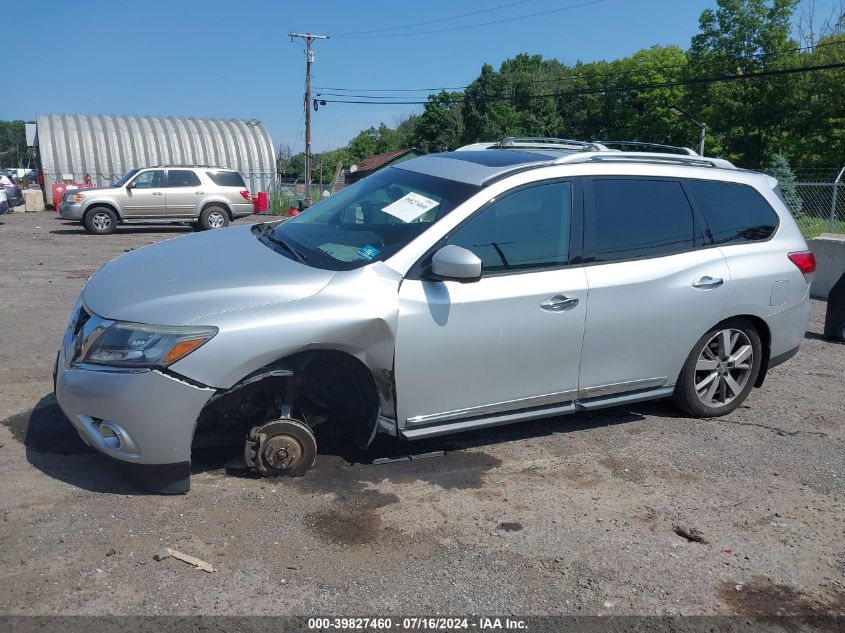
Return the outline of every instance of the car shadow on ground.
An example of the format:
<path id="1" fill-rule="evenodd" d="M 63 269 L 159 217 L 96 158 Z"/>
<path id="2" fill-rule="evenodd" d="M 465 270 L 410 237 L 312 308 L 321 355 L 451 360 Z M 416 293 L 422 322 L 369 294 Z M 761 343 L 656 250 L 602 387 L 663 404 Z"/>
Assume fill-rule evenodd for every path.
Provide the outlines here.
<path id="1" fill-rule="evenodd" d="M 116 228 L 115 234 L 132 234 L 189 233 L 194 232 L 193 227 L 189 226 L 178 225 L 132 226 L 121 225 Z M 77 228 L 55 229 L 50 231 L 51 234 L 58 235 L 92 235 L 83 227 L 76 225 Z M 70 224 L 63 225 L 72 228 L 74 225 Z"/>
<path id="2" fill-rule="evenodd" d="M 369 449 L 363 450 L 340 438 L 318 436 L 320 457 L 355 465 L 368 466 L 383 460 L 403 460 L 444 453 L 454 455 L 459 463 L 461 451 L 511 442 L 527 442 L 548 436 L 574 434 L 591 429 L 641 421 L 650 415 L 666 417 L 684 417 L 664 402 L 650 402 L 630 406 L 549 418 L 411 442 L 380 435 Z M 52 393 L 40 399 L 33 409 L 0 421 L 25 448 L 28 462 L 48 476 L 89 491 L 110 494 L 145 494 L 134 485 L 122 465 L 99 454 L 84 443 L 59 407 Z M 192 456 L 191 473 L 195 474 L 213 471 L 227 472 L 234 476 L 253 477 L 248 473 L 225 467 L 242 452 L 242 445 L 216 448 L 195 449 Z M 307 488 L 307 476 L 301 482 Z"/>

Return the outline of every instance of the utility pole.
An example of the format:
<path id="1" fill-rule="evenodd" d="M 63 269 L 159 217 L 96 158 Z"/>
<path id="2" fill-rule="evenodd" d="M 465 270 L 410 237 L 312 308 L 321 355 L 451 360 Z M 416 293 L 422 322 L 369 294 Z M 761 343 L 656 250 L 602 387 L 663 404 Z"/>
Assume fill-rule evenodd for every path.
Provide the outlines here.
<path id="1" fill-rule="evenodd" d="M 686 118 L 699 127 L 700 132 L 699 137 L 699 144 L 698 153 L 700 156 L 704 156 L 707 125 L 697 120 L 685 110 L 673 104 L 669 109 L 670 112 L 676 116 Z"/>
<path id="2" fill-rule="evenodd" d="M 306 145 L 305 150 L 305 198 L 304 205 L 306 208 L 311 206 L 311 182 L 312 178 L 311 149 L 311 67 L 314 60 L 314 54 L 312 48 L 314 40 L 323 39 L 321 40 L 329 39 L 329 36 L 306 33 L 298 33 L 290 32 L 289 35 L 293 43 L 294 38 L 300 38 L 304 40 L 306 44 L 306 80 L 304 101 L 305 113 L 305 132 L 306 136 L 305 141 Z"/>

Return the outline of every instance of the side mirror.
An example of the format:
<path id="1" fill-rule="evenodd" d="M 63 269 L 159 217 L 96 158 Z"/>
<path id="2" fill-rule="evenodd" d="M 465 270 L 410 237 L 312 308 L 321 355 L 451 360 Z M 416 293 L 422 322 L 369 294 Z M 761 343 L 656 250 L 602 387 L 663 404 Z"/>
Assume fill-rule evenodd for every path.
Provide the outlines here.
<path id="1" fill-rule="evenodd" d="M 129 191 L 135 187 L 134 182 L 129 182 L 125 187 L 127 191 Z"/>
<path id="2" fill-rule="evenodd" d="M 432 258 L 431 271 L 437 277 L 444 280 L 452 280 L 464 282 L 472 282 L 477 281 L 481 278 L 482 268 L 482 263 L 479 257 L 467 249 L 454 245 L 446 245 L 435 253 Z"/>

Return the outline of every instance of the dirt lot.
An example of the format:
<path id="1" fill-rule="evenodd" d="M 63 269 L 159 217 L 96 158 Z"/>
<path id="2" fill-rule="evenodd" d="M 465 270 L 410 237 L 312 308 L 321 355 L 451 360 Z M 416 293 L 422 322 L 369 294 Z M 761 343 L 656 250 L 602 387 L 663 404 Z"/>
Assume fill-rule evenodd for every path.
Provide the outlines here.
<path id="1" fill-rule="evenodd" d="M 376 466 L 372 460 L 403 448 L 385 444 L 365 455 L 341 451 L 319 457 L 315 469 L 300 480 L 261 480 L 227 475 L 222 466 L 229 455 L 204 451 L 195 460 L 192 492 L 174 497 L 143 495 L 130 488 L 117 468 L 82 444 L 51 398 L 51 366 L 68 314 L 85 279 L 103 263 L 131 248 L 191 233 L 185 228 L 133 229 L 95 238 L 47 213 L 0 216 L 0 614 L 394 614 L 398 613 L 641 614 L 741 614 L 754 619 L 776 614 L 845 612 L 845 348 L 819 338 L 825 305 L 817 303 L 800 355 L 772 372 L 764 386 L 730 417 L 704 422 L 686 419 L 661 402 L 561 418 L 404 447 L 418 453 L 446 449 L 446 456 Z M 219 571 L 208 575 L 172 558 L 155 563 L 152 555 L 168 545 L 211 562 Z M 707 543 L 689 542 L 672 531 L 675 523 L 697 528 Z"/>

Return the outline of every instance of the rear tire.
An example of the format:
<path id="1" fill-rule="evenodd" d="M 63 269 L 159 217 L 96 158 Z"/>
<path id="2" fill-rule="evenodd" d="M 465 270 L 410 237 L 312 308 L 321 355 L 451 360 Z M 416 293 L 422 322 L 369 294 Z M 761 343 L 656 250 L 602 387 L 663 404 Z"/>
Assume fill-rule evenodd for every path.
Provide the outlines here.
<path id="1" fill-rule="evenodd" d="M 227 211 L 223 207 L 214 205 L 206 208 L 201 212 L 198 223 L 201 230 L 209 230 L 226 227 L 229 223 L 229 216 Z"/>
<path id="2" fill-rule="evenodd" d="M 702 418 L 722 416 L 731 413 L 745 400 L 755 383 L 760 371 L 762 359 L 762 344 L 754 325 L 746 319 L 731 319 L 713 328 L 701 337 L 691 351 L 678 378 L 672 400 L 675 406 L 692 417 Z"/>
<path id="3" fill-rule="evenodd" d="M 83 221 L 83 225 L 88 232 L 97 235 L 105 235 L 114 233 L 118 221 L 116 215 L 111 209 L 104 207 L 96 207 L 86 212 Z"/>

